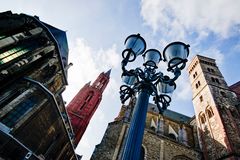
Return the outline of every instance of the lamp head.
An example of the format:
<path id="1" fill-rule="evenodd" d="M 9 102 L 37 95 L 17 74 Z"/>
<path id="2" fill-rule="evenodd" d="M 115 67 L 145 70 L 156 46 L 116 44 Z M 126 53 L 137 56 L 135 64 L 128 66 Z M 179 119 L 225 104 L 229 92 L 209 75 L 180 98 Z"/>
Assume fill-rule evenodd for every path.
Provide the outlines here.
<path id="1" fill-rule="evenodd" d="M 144 65 L 147 66 L 157 68 L 158 65 L 161 60 L 162 60 L 161 55 L 159 51 L 155 49 L 151 49 L 147 50 L 143 55 L 144 61 L 145 62 Z"/>
<path id="2" fill-rule="evenodd" d="M 169 78 L 170 79 L 168 76 L 164 76 L 164 80 L 161 82 L 160 82 L 157 84 L 158 92 L 162 94 L 172 94 L 173 92 L 176 88 L 176 84 L 173 82 L 169 82 Z"/>
<path id="3" fill-rule="evenodd" d="M 129 36 L 128 36 L 125 41 L 124 43 L 126 48 L 122 53 L 122 57 L 125 58 L 127 57 L 127 54 L 130 54 L 130 58 L 129 61 L 133 61 L 136 57 L 137 56 L 142 54 L 146 49 L 146 43 L 144 39 L 139 35 L 141 34 L 133 34 Z"/>
<path id="4" fill-rule="evenodd" d="M 135 82 L 137 82 L 137 78 L 135 76 L 131 76 L 123 74 L 122 73 L 122 77 L 121 75 L 122 80 L 125 84 L 130 85 L 128 86 L 134 85 Z"/>
<path id="5" fill-rule="evenodd" d="M 183 69 L 185 67 L 187 60 L 187 58 L 189 54 L 189 47 L 191 46 L 184 44 L 186 43 L 178 42 L 174 42 L 169 44 L 164 48 L 163 54 L 164 60 L 165 61 L 169 62 L 168 63 L 169 70 L 171 70 L 177 67 L 181 69 Z"/>

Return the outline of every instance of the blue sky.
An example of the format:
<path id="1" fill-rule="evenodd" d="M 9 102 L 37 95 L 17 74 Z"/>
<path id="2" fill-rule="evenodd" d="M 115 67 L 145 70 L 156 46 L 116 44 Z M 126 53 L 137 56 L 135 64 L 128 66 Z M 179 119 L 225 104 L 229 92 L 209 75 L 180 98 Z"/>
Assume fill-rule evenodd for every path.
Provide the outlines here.
<path id="1" fill-rule="evenodd" d="M 118 93 L 121 82 L 120 78 L 121 72 L 120 67 L 121 57 L 121 53 L 124 48 L 123 43 L 127 36 L 134 33 L 139 33 L 145 38 L 148 48 L 155 48 L 162 52 L 165 46 L 172 41 L 182 41 L 191 45 L 190 52 L 190 59 L 197 54 L 208 56 L 217 59 L 217 63 L 227 82 L 230 85 L 240 80 L 240 52 L 240 16 L 239 12 L 240 8 L 240 1 L 236 0 L 211 0 L 207 1 L 197 0 L 143 0 L 139 1 L 135 0 L 123 0 L 119 1 L 113 0 L 91 0 L 87 1 L 79 0 L 50 0 L 33 1 L 21 0 L 14 1 L 10 0 L 1 3 L 0 7 L 0 11 L 12 10 L 15 13 L 24 13 L 39 16 L 41 20 L 54 26 L 67 31 L 70 52 L 69 55 L 69 62 L 73 62 L 74 66 L 69 69 L 69 85 L 63 95 L 65 100 L 69 102 L 82 86 L 89 81 L 94 81 L 97 76 L 102 72 L 112 68 L 111 80 L 103 96 L 102 102 L 92 119 L 89 126 L 76 151 L 83 156 L 84 160 L 89 159 L 95 146 L 100 143 L 108 123 L 112 121 L 116 117 L 121 106 Z M 191 89 L 186 70 L 184 70 L 182 75 L 177 81 L 177 88 L 173 95 L 173 100 L 169 109 L 191 116 L 194 114 L 192 103 Z M 159 67 L 164 70 L 167 66 L 162 62 Z M 141 57 L 138 57 L 139 65 L 142 63 Z"/>

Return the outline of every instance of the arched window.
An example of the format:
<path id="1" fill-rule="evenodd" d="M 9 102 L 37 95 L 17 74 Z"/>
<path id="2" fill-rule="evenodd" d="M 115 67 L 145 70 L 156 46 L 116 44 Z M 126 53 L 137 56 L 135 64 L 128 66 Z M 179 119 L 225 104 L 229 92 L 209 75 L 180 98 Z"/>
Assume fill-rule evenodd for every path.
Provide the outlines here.
<path id="1" fill-rule="evenodd" d="M 169 137 L 174 140 L 176 140 L 176 136 L 174 134 L 170 133 L 169 132 L 168 137 Z"/>
<path id="2" fill-rule="evenodd" d="M 200 121 L 203 125 L 206 121 L 206 119 L 205 114 L 201 114 L 200 117 Z"/>
<path id="3" fill-rule="evenodd" d="M 198 81 L 198 86 L 200 86 L 200 81 Z"/>
<path id="4" fill-rule="evenodd" d="M 81 105 L 80 110 L 82 110 L 86 105 L 86 101 L 83 101 L 85 102 Z"/>
<path id="5" fill-rule="evenodd" d="M 213 117 L 214 114 L 211 107 L 209 107 L 206 111 L 207 114 L 209 118 Z"/>
<path id="6" fill-rule="evenodd" d="M 93 96 L 94 92 L 92 91 L 90 91 L 87 96 L 85 100 L 87 102 L 89 102 Z"/>
<path id="7" fill-rule="evenodd" d="M 215 82 L 215 78 L 211 77 L 212 82 Z"/>

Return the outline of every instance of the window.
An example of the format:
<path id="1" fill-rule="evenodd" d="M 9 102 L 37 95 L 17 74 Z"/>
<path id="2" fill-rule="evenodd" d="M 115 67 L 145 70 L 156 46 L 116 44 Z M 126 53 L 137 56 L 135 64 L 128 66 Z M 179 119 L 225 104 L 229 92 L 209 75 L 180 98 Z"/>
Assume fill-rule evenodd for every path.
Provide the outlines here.
<path id="1" fill-rule="evenodd" d="M 1 121 L 2 123 L 11 128 L 14 127 L 14 126 L 25 113 L 31 109 L 38 101 L 38 99 L 37 98 L 32 96 L 20 103 L 12 110 L 5 116 L 3 118 Z"/>
<path id="2" fill-rule="evenodd" d="M 200 81 L 199 80 L 196 84 L 196 89 L 201 85 Z"/>
<path id="3" fill-rule="evenodd" d="M 197 73 L 196 71 L 193 75 L 193 78 L 197 77 Z"/>
<path id="4" fill-rule="evenodd" d="M 209 118 L 213 117 L 214 114 L 211 107 L 207 109 L 206 112 Z"/>
<path id="5" fill-rule="evenodd" d="M 174 140 L 176 140 L 176 138 L 174 134 L 170 133 L 169 132 L 168 137 L 169 137 Z"/>
<path id="6" fill-rule="evenodd" d="M 200 117 L 200 121 L 203 125 L 206 121 L 206 119 L 205 114 L 202 114 Z"/>
<path id="7" fill-rule="evenodd" d="M 80 110 L 82 110 L 86 104 L 86 101 L 85 101 L 80 108 Z"/>
<path id="8" fill-rule="evenodd" d="M 225 92 L 221 91 L 220 90 L 220 94 L 224 97 L 227 97 Z"/>
<path id="9" fill-rule="evenodd" d="M 215 78 L 211 77 L 212 82 L 215 82 Z"/>
<path id="10" fill-rule="evenodd" d="M 207 68 L 208 72 L 215 73 L 215 70 L 211 68 Z"/>
<path id="11" fill-rule="evenodd" d="M 219 84 L 220 84 L 220 82 L 218 78 L 211 77 L 211 81 L 215 83 L 215 82 Z"/>
<path id="12" fill-rule="evenodd" d="M 90 91 L 85 100 L 85 101 L 89 102 L 93 96 L 93 92 L 91 91 Z"/>
<path id="13" fill-rule="evenodd" d="M 201 103 L 203 100 L 203 96 L 200 96 L 199 98 Z"/>

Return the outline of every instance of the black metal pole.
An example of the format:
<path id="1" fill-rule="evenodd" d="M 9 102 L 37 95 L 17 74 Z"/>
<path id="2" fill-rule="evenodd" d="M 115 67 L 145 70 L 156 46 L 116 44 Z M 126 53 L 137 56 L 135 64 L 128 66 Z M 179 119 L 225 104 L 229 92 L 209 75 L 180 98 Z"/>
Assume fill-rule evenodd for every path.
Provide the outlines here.
<path id="1" fill-rule="evenodd" d="M 123 154 L 122 156 L 122 160 L 139 160 L 139 158 L 141 150 L 142 141 L 144 133 L 145 124 L 147 111 L 148 107 L 150 93 L 150 89 L 148 87 L 144 87 L 140 92 L 138 96 L 138 98 L 136 104 L 134 108 L 133 114 L 130 125 L 126 141 L 124 148 Z"/>

